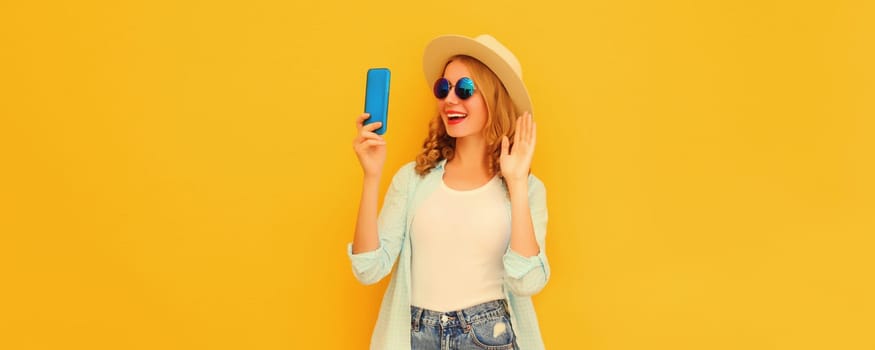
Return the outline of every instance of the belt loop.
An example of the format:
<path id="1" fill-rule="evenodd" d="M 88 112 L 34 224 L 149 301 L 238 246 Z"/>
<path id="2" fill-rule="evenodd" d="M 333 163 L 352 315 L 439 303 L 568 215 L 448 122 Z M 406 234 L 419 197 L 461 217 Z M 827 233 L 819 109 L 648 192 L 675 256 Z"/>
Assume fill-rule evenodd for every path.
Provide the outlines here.
<path id="1" fill-rule="evenodd" d="M 419 332 L 420 330 L 421 320 L 423 313 L 423 309 L 418 307 L 415 307 L 416 309 L 413 320 L 413 331 L 415 332 Z"/>
<path id="2" fill-rule="evenodd" d="M 464 332 L 464 333 L 468 333 L 471 327 L 468 323 L 466 319 L 467 315 L 461 310 L 460 310 L 456 312 L 456 314 L 459 320 L 461 326 Z"/>

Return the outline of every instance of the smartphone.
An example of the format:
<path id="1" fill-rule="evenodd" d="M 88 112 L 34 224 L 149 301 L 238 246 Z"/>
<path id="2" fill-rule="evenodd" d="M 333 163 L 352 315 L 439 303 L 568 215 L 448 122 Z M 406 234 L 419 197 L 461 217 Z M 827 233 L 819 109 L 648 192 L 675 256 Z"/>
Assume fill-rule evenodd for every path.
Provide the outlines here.
<path id="1" fill-rule="evenodd" d="M 375 130 L 375 134 L 382 135 L 386 132 L 387 126 L 388 102 L 389 96 L 390 78 L 391 74 L 389 68 L 370 68 L 367 73 L 366 93 L 365 102 L 365 112 L 370 114 L 370 117 L 364 121 L 364 125 L 375 122 L 382 122 L 381 128 Z"/>

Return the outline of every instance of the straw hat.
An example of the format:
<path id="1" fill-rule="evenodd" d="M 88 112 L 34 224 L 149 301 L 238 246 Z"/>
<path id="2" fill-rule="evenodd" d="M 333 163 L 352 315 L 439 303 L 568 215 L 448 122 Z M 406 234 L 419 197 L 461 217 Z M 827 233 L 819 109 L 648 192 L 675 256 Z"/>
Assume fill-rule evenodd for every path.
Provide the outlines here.
<path id="1" fill-rule="evenodd" d="M 484 34 L 473 38 L 457 35 L 443 35 L 432 40 L 426 47 L 423 60 L 423 66 L 426 80 L 429 86 L 442 76 L 446 64 L 449 58 L 458 55 L 466 55 L 475 58 L 491 69 L 501 81 L 507 90 L 519 113 L 527 111 L 533 114 L 531 101 L 525 85 L 522 80 L 522 70 L 519 62 L 512 52 L 490 35 Z"/>

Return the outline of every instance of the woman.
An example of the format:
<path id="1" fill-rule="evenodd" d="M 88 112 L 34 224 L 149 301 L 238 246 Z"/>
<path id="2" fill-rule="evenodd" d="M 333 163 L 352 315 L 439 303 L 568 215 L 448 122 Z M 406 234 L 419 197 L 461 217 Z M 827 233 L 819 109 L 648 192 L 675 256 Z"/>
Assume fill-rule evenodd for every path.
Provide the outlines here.
<path id="1" fill-rule="evenodd" d="M 438 115 L 431 121 L 423 149 L 414 162 L 406 164 L 394 176 L 378 219 L 377 212 L 378 186 L 386 155 L 386 141 L 374 132 L 381 123 L 362 124 L 369 115 L 363 114 L 357 118 L 358 133 L 353 145 L 364 173 L 363 190 L 353 242 L 347 248 L 355 276 L 364 284 L 375 283 L 387 275 L 400 254 L 398 266 L 385 293 L 370 349 L 542 349 L 543 345 L 531 297 L 545 286 L 550 272 L 544 249 L 547 215 L 544 185 L 529 171 L 535 144 L 535 124 L 532 119 L 530 98 L 522 81 L 519 63 L 510 51 L 488 34 L 472 38 L 451 35 L 435 38 L 425 49 L 424 68 L 427 80 L 433 83 Z"/>

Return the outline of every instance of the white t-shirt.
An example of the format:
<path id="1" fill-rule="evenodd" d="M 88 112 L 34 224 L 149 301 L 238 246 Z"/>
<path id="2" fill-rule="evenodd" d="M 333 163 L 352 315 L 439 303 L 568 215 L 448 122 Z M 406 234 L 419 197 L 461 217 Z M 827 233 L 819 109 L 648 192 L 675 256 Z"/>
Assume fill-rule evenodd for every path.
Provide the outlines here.
<path id="1" fill-rule="evenodd" d="M 412 258 L 412 305 L 431 310 L 444 312 L 459 310 L 488 301 L 505 298 L 502 288 L 504 272 L 502 258 L 508 247 L 511 230 L 511 221 L 509 209 L 503 204 L 506 196 L 500 178 L 496 176 L 486 184 L 476 189 L 461 191 L 450 188 L 441 179 L 441 185 L 424 201 L 415 214 L 411 228 Z"/>

